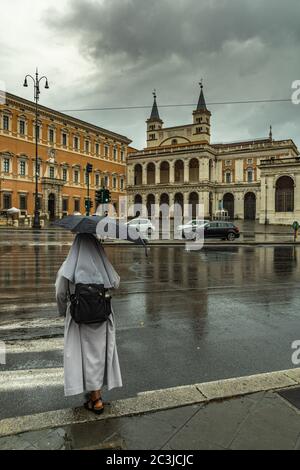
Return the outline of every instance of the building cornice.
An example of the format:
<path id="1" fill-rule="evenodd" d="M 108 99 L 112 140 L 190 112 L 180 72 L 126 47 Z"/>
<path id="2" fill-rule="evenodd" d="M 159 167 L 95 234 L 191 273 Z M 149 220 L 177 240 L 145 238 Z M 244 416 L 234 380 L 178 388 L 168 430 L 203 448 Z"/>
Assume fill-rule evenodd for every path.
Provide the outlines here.
<path id="1" fill-rule="evenodd" d="M 128 145 L 132 142 L 130 139 L 125 136 L 113 132 L 90 123 L 88 123 L 79 119 L 66 114 L 41 105 L 39 105 L 39 113 L 41 113 L 46 117 L 51 120 L 55 119 L 71 125 L 75 128 L 79 126 L 83 130 L 87 132 L 101 133 L 102 135 L 106 136 L 111 139 L 119 141 Z M 5 93 L 6 101 L 5 105 L 1 105 L 1 107 L 9 106 L 11 105 L 16 107 L 21 108 L 21 112 L 28 111 L 35 115 L 35 103 L 33 102 L 9 93 Z"/>

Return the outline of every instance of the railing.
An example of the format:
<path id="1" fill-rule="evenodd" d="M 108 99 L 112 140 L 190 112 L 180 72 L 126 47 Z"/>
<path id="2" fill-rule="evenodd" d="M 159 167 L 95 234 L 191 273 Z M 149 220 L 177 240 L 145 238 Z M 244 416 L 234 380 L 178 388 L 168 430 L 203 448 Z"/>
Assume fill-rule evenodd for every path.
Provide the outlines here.
<path id="1" fill-rule="evenodd" d="M 266 140 L 262 141 L 256 140 L 246 142 L 236 143 L 235 142 L 229 143 L 198 144 L 193 145 L 189 145 L 178 147 L 172 147 L 166 148 L 162 147 L 151 149 L 151 148 L 142 150 L 137 152 L 133 152 L 128 154 L 129 159 L 132 157 L 150 156 L 156 155 L 178 153 L 188 150 L 194 150 L 199 151 L 199 147 L 203 151 L 212 149 L 220 153 L 237 150 L 258 149 L 262 148 L 275 147 L 285 147 L 288 145 L 293 145 L 293 141 L 290 139 L 285 140 L 277 141 L 271 141 Z"/>
<path id="2" fill-rule="evenodd" d="M 199 144 L 197 145 L 190 145 L 179 147 L 173 148 L 171 147 L 167 148 L 161 147 L 153 149 L 149 148 L 150 149 L 146 149 L 136 152 L 132 152 L 128 154 L 129 159 L 136 156 L 140 157 L 142 155 L 146 156 L 149 155 L 154 156 L 152 155 L 168 154 L 175 153 L 179 153 L 186 150 L 195 150 L 199 151 L 199 146 L 203 150 L 210 149 L 210 145 L 206 144 Z"/>
<path id="3" fill-rule="evenodd" d="M 288 157 L 284 158 L 278 157 L 272 157 L 260 161 L 260 166 L 267 165 L 275 165 L 294 164 L 300 164 L 300 156 L 295 156 L 297 157 Z"/>
<path id="4" fill-rule="evenodd" d="M 42 183 L 47 184 L 65 185 L 66 183 L 67 182 L 62 179 L 48 177 L 44 177 L 42 178 L 41 179 Z"/>

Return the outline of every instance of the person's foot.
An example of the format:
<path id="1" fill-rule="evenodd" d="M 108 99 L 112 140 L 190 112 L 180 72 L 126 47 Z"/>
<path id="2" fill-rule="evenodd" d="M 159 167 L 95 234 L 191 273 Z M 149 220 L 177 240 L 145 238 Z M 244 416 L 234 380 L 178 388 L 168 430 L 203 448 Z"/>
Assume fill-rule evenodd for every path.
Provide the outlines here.
<path id="1" fill-rule="evenodd" d="M 90 397 L 89 401 L 84 404 L 85 408 L 89 410 L 90 411 L 92 411 L 97 414 L 101 414 L 104 410 L 104 405 L 101 396 L 101 391 L 95 391 L 90 393 Z"/>

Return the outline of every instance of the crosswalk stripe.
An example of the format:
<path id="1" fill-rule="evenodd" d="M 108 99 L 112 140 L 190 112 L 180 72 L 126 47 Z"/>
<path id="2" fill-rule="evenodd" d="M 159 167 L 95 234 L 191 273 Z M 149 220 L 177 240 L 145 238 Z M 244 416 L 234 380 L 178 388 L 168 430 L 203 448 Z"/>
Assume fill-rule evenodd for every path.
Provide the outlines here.
<path id="1" fill-rule="evenodd" d="M 1 324 L 0 327 L 0 332 L 3 331 L 19 329 L 29 329 L 45 327 L 50 327 L 63 326 L 64 322 L 64 317 L 53 317 L 51 318 L 39 318 L 27 320 L 10 322 Z"/>
<path id="2" fill-rule="evenodd" d="M 0 313 L 12 312 L 20 310 L 38 308 L 40 309 L 52 307 L 56 308 L 57 306 L 56 302 L 50 302 L 48 303 L 31 303 L 15 304 L 11 305 L 7 304 L 3 305 L 0 306 Z M 1 329 L 1 324 L 0 327 Z"/>
<path id="3" fill-rule="evenodd" d="M 53 338 L 46 338 L 30 340 L 25 340 L 14 342 L 6 342 L 6 353 L 9 354 L 35 353 L 47 352 L 63 350 L 64 341 L 63 337 L 55 337 Z"/>
<path id="4" fill-rule="evenodd" d="M 63 384 L 63 367 L 59 368 L 30 369 L 14 371 L 5 371 L 0 373 L 0 393 L 3 392 L 14 391 L 12 390 L 28 389 L 40 387 L 58 386 Z"/>

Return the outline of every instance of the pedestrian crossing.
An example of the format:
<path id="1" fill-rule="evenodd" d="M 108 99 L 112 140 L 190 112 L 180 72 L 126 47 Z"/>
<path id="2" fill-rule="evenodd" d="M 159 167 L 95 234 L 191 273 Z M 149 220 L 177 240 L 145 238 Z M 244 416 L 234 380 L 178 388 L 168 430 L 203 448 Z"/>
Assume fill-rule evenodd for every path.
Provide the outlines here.
<path id="1" fill-rule="evenodd" d="M 63 384 L 63 367 L 59 368 L 30 369 L 26 370 L 8 371 L 1 372 L 0 377 L 0 394 L 4 392 L 24 391 L 27 389 L 35 389 L 40 387 L 59 386 Z"/>

